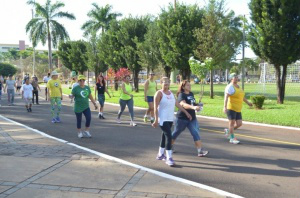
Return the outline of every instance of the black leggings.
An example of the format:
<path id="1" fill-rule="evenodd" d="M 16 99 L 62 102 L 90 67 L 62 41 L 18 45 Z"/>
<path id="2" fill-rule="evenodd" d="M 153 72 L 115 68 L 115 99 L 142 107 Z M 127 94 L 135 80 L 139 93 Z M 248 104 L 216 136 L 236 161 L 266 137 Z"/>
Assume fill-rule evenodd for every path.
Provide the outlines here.
<path id="1" fill-rule="evenodd" d="M 85 126 L 88 127 L 90 127 L 91 119 L 91 113 L 90 108 L 85 109 L 83 112 L 77 113 L 75 112 L 77 120 L 77 129 L 81 129 L 82 114 L 84 114 L 85 118 L 86 118 L 86 122 Z"/>
<path id="2" fill-rule="evenodd" d="M 34 96 L 36 96 L 36 103 L 38 104 L 39 103 L 38 100 L 38 90 L 33 90 L 32 104 L 33 103 L 34 105 Z"/>
<path id="3" fill-rule="evenodd" d="M 172 130 L 171 130 L 173 122 L 170 122 L 168 121 L 163 123 L 163 126 L 160 126 L 163 132 L 162 135 L 160 146 L 162 148 L 166 148 L 166 150 L 171 150 L 172 142 Z M 165 145 L 165 143 L 167 140 L 167 145 Z"/>

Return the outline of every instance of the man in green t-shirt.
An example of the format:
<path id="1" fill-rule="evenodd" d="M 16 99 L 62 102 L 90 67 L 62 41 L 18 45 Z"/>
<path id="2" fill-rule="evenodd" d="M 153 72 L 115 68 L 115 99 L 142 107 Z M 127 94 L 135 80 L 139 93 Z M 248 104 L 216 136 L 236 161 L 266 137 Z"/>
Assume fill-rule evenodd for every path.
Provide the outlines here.
<path id="1" fill-rule="evenodd" d="M 78 79 L 79 86 L 74 87 L 72 90 L 72 95 L 70 95 L 71 98 L 75 98 L 74 110 L 77 120 L 77 124 L 78 136 L 79 138 L 86 137 L 91 137 L 89 130 L 90 125 L 91 121 L 91 111 L 89 107 L 89 99 L 91 100 L 95 107 L 96 110 L 98 107 L 91 93 L 90 87 L 86 86 L 85 83 L 85 76 L 79 74 Z M 82 114 L 84 114 L 86 121 L 85 127 L 86 127 L 84 132 L 81 131 L 81 126 Z"/>

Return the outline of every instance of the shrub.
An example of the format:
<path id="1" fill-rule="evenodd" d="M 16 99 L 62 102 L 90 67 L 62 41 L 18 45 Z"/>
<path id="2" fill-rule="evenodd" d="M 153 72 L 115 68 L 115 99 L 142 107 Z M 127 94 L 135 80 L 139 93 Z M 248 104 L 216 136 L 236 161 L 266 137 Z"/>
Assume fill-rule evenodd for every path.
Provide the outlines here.
<path id="1" fill-rule="evenodd" d="M 263 95 L 253 95 L 255 96 L 250 96 L 250 98 L 255 107 L 259 109 L 262 109 L 263 103 L 264 105 L 265 96 Z"/>

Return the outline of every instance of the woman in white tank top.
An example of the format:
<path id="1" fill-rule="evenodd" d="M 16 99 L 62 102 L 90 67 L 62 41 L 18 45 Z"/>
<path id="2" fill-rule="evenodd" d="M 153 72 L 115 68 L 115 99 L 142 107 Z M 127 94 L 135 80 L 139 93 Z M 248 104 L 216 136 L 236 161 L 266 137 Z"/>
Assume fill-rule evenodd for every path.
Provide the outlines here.
<path id="1" fill-rule="evenodd" d="M 170 83 L 169 78 L 165 77 L 164 76 L 161 80 L 162 89 L 156 92 L 155 96 L 154 97 L 154 110 L 155 120 L 153 124 L 151 125 L 154 127 L 158 127 L 158 121 L 161 129 L 163 131 L 160 145 L 158 154 L 156 158 L 158 160 L 166 160 L 166 164 L 170 166 L 174 166 L 175 164 L 174 160 L 172 158 L 171 141 L 172 143 L 172 132 L 171 130 L 174 118 L 174 114 L 175 106 L 179 108 L 182 112 L 184 112 L 189 119 L 192 119 L 191 115 L 177 102 L 173 94 L 169 89 Z M 166 149 L 166 155 L 165 157 L 164 153 Z M 159 117 L 159 121 L 158 120 Z"/>

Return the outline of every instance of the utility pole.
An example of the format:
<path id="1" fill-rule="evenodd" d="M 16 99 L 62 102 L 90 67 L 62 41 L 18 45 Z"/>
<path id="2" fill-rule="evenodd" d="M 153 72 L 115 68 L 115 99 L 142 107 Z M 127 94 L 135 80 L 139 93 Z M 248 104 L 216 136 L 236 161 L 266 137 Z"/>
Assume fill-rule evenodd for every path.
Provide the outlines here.
<path id="1" fill-rule="evenodd" d="M 33 77 L 35 74 L 35 48 L 33 45 Z M 32 20 L 34 17 L 34 11 L 32 8 Z"/>
<path id="2" fill-rule="evenodd" d="M 245 73 L 245 60 L 244 62 L 245 56 L 245 19 L 246 21 L 245 16 L 244 14 L 243 25 L 243 35 L 242 50 L 242 59 L 243 63 L 242 66 L 242 89 L 244 90 Z"/>

